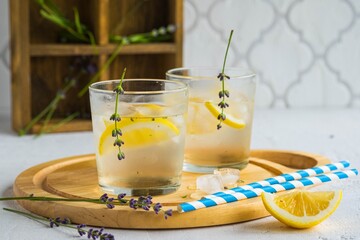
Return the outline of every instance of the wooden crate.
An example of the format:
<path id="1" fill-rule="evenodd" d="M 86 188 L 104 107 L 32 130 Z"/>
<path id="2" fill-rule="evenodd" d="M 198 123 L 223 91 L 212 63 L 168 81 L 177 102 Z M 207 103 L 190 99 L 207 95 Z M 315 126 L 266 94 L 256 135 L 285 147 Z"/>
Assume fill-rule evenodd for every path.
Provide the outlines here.
<path id="1" fill-rule="evenodd" d="M 81 20 L 94 32 L 97 45 L 60 43 L 57 39 L 60 28 L 41 17 L 39 13 L 40 8 L 34 0 L 9 0 L 10 5 L 11 39 L 12 102 L 12 122 L 14 130 L 18 131 L 28 124 L 32 118 L 42 111 L 54 97 L 63 84 L 64 77 L 68 70 L 70 61 L 76 56 L 91 55 L 96 58 L 97 65 L 102 66 L 115 49 L 117 45 L 109 43 L 109 34 L 125 35 L 150 31 L 155 28 L 171 24 L 175 24 L 177 28 L 173 41 L 164 43 L 135 44 L 124 46 L 111 66 L 101 75 L 100 80 L 117 79 L 121 76 L 122 69 L 126 66 L 127 70 L 126 78 L 165 78 L 165 70 L 182 65 L 182 19 L 183 5 L 182 0 L 156 0 L 146 1 L 134 14 L 126 16 L 126 20 L 119 31 L 117 26 L 121 20 L 139 0 L 54 0 L 57 6 L 68 16 L 72 16 L 74 7 L 78 8 Z M 75 94 L 84 86 L 80 85 L 67 94 L 66 99 L 62 101 L 57 109 L 54 121 L 47 126 L 51 127 L 56 121 L 64 118 L 70 113 L 76 111 L 80 112 L 80 117 L 55 130 L 57 132 L 91 130 L 90 108 L 88 94 L 79 99 Z M 36 133 L 40 130 L 42 125 L 38 123 L 31 129 L 31 133 Z M 80 79 L 84 84 L 91 79 Z M 98 54 L 94 55 L 94 49 Z"/>

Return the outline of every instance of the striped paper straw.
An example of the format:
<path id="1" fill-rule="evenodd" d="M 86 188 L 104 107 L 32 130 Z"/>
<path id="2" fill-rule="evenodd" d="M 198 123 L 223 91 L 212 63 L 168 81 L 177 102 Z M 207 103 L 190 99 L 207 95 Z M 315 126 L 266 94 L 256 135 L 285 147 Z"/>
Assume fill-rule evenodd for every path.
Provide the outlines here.
<path id="1" fill-rule="evenodd" d="M 237 192 L 230 194 L 225 194 L 221 196 L 212 198 L 204 198 L 197 201 L 190 202 L 184 203 L 179 204 L 178 209 L 179 212 L 187 212 L 199 209 L 204 208 L 210 207 L 218 205 L 255 197 L 260 196 L 262 192 L 274 193 L 312 185 L 328 182 L 335 180 L 343 179 L 351 177 L 358 175 L 358 169 L 352 169 L 348 170 L 334 172 L 326 174 L 286 182 L 249 190 L 245 190 L 241 192 Z"/>
<path id="2" fill-rule="evenodd" d="M 339 162 L 333 163 L 302 170 L 290 173 L 283 174 L 275 177 L 264 179 L 266 180 L 251 183 L 246 185 L 237 187 L 221 192 L 214 193 L 210 195 L 204 196 L 204 198 L 213 198 L 218 197 L 225 194 L 232 194 L 236 192 L 241 192 L 245 190 L 248 190 L 256 188 L 260 188 L 274 184 L 278 184 L 289 181 L 296 180 L 306 177 L 316 176 L 317 175 L 331 172 L 335 170 L 341 170 L 350 166 L 350 163 L 347 161 L 341 161 Z"/>

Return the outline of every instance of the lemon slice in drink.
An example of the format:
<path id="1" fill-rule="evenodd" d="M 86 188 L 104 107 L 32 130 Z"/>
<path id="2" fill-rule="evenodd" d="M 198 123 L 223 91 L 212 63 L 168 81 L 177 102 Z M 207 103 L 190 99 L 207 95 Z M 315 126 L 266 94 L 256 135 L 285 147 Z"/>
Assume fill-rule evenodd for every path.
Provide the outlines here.
<path id="1" fill-rule="evenodd" d="M 307 228 L 312 227 L 320 223 L 332 214 L 338 206 L 342 198 L 342 190 L 335 191 L 315 192 L 311 192 L 303 190 L 297 190 L 283 194 L 278 194 L 262 193 L 261 197 L 265 207 L 269 213 L 283 223 L 294 228 Z"/>
<path id="2" fill-rule="evenodd" d="M 241 119 L 237 119 L 235 118 L 231 115 L 227 113 L 226 114 L 226 119 L 222 122 L 225 124 L 233 128 L 237 129 L 241 129 L 245 127 L 246 125 L 245 121 Z M 220 113 L 220 112 L 216 105 L 213 103 L 209 101 L 208 101 L 204 103 L 207 109 L 208 109 L 213 116 L 217 118 Z"/>
<path id="3" fill-rule="evenodd" d="M 123 135 L 121 138 L 124 142 L 127 147 L 134 147 L 143 145 L 152 144 L 167 140 L 174 136 L 179 135 L 180 131 L 171 121 L 166 118 L 137 117 L 130 118 L 125 116 L 118 124 L 118 128 L 122 129 Z M 106 123 L 106 128 L 100 137 L 98 147 L 100 156 L 101 155 L 109 151 L 113 151 L 114 149 L 113 143 L 115 138 L 111 136 L 114 128 L 114 122 L 110 122 L 113 124 Z"/>

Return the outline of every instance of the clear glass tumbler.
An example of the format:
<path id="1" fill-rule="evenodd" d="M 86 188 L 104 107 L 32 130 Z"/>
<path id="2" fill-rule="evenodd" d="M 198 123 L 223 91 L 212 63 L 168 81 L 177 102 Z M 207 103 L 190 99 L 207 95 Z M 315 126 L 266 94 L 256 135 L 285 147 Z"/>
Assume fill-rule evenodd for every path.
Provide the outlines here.
<path id="1" fill-rule="evenodd" d="M 217 130 L 217 125 L 219 121 L 217 117 L 221 112 L 221 108 L 217 105 L 221 100 L 219 92 L 222 88 L 222 82 L 216 77 L 221 73 L 221 69 L 208 67 L 199 67 L 197 68 L 179 68 L 169 70 L 166 74 L 166 78 L 170 80 L 181 80 L 189 85 L 189 101 L 185 150 L 184 171 L 206 173 L 212 173 L 215 169 L 222 168 L 233 168 L 242 169 L 247 166 L 250 152 L 250 148 L 256 81 L 256 74 L 250 70 L 245 68 L 227 68 L 225 72 L 230 78 L 225 80 L 225 89 L 229 91 L 229 96 L 225 101 L 230 105 L 223 110 L 226 115 L 226 119 L 222 124 L 221 128 Z"/>
<path id="2" fill-rule="evenodd" d="M 114 90 L 118 84 L 120 80 L 103 81 L 95 83 L 90 86 L 90 97 L 93 131 L 95 137 L 96 151 L 96 159 L 99 184 L 104 191 L 116 194 L 123 193 L 134 196 L 145 195 L 157 195 L 166 194 L 176 191 L 180 185 L 183 164 L 185 132 L 185 115 L 188 103 L 188 92 L 186 83 L 173 81 L 152 79 L 124 79 L 122 85 L 125 92 L 118 97 L 118 109 L 121 119 L 117 124 L 122 132 L 121 140 L 125 143 L 120 147 L 126 158 L 118 161 L 118 147 L 113 146 L 115 138 L 112 134 L 115 122 L 110 120 L 110 116 L 114 113 L 116 97 Z"/>

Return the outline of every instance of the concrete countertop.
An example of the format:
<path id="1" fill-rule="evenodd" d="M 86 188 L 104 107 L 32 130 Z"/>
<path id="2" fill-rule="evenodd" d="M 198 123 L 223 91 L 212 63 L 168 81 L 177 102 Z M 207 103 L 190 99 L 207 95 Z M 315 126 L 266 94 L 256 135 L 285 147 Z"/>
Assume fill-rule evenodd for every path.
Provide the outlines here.
<path id="1" fill-rule="evenodd" d="M 256 109 L 253 128 L 252 149 L 273 149 L 302 151 L 324 155 L 333 161 L 346 160 L 351 162 L 353 168 L 360 169 L 360 109 L 332 109 L 292 110 L 280 109 L 266 110 Z M 272 217 L 268 217 L 250 222 L 214 227 L 178 230 L 136 230 L 106 229 L 118 239 L 170 239 L 174 240 L 195 239 L 293 239 L 320 239 L 324 240 L 337 239 L 360 239 L 360 229 L 358 225 L 360 221 L 360 176 L 347 180 L 321 185 L 322 190 L 343 189 L 343 200 L 335 213 L 322 223 L 314 228 L 303 230 L 296 230 L 287 227 Z M 92 153 L 94 144 L 91 132 L 85 132 L 54 134 L 49 134 L 36 139 L 32 136 L 18 137 L 11 129 L 9 114 L 0 114 L 0 197 L 12 196 L 12 184 L 17 175 L 31 166 L 51 160 L 76 155 Z M 61 228 L 52 229 L 24 217 L 0 210 L 0 239 L 4 240 L 13 239 L 86 239 L 86 237 L 78 238 L 76 230 Z M 14 202 L 0 202 L 0 208 L 8 207 L 22 209 Z"/>

